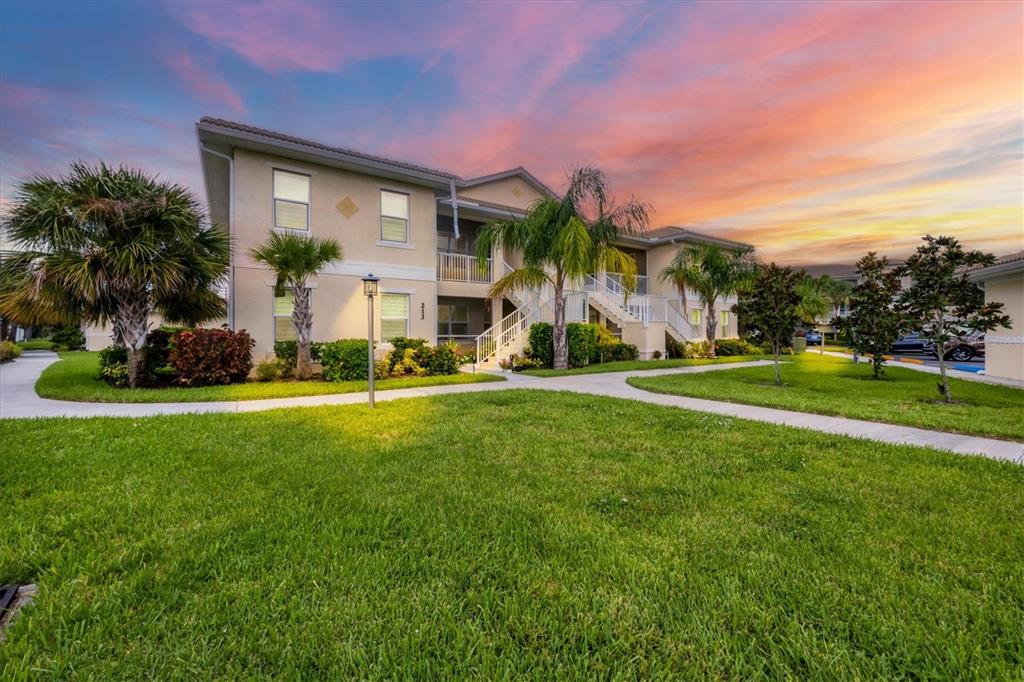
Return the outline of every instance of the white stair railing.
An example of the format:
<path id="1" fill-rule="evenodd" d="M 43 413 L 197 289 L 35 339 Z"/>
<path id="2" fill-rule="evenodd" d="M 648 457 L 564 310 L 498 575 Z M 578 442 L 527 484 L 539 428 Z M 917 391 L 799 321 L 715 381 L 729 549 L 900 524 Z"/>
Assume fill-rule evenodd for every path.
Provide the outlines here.
<path id="1" fill-rule="evenodd" d="M 656 321 L 653 308 L 657 298 L 645 295 L 632 295 L 620 284 L 615 279 L 597 278 L 591 275 L 585 275 L 583 282 L 584 290 L 594 295 L 595 299 L 618 316 L 622 322 L 641 321 L 646 327 L 652 321 Z M 601 279 L 607 280 L 602 283 Z"/>

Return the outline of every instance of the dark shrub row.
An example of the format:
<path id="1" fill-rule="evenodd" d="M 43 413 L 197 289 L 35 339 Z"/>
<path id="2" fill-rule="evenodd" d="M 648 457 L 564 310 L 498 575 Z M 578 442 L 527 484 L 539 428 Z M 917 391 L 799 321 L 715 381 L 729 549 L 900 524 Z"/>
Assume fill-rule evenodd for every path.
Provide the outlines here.
<path id="1" fill-rule="evenodd" d="M 636 360 L 639 355 L 636 345 L 623 343 L 599 325 L 590 323 L 568 323 L 566 327 L 569 367 L 578 367 L 606 362 L 629 360 Z M 529 330 L 529 356 L 545 367 L 551 367 L 553 363 L 553 325 L 549 323 L 535 323 Z"/>
<path id="2" fill-rule="evenodd" d="M 390 340 L 393 348 L 385 358 L 375 363 L 375 378 L 406 376 L 450 375 L 458 373 L 462 360 L 452 345 L 444 344 L 431 348 L 424 339 L 400 337 Z M 368 345 L 366 339 L 343 339 L 321 345 L 319 353 L 324 379 L 329 381 L 368 380 Z"/>
<path id="3" fill-rule="evenodd" d="M 159 328 L 148 333 L 143 353 L 143 375 L 140 379 L 141 386 L 154 387 L 175 385 L 197 386 L 234 383 L 244 381 L 252 368 L 252 351 L 254 342 L 245 330 L 235 331 L 227 329 L 193 329 Z M 100 378 L 115 386 L 126 386 L 128 381 L 127 351 L 124 347 L 114 345 L 100 352 Z"/>

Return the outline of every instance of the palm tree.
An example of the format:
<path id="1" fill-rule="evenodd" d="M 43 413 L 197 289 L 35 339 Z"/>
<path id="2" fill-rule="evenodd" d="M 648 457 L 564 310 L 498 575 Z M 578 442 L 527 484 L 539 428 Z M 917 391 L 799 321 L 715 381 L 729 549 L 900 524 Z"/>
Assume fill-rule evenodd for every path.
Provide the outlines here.
<path id="1" fill-rule="evenodd" d="M 111 323 L 115 343 L 128 349 L 129 386 L 137 386 L 151 313 L 159 311 L 167 322 L 194 326 L 224 315 L 225 302 L 217 292 L 228 271 L 230 242 L 226 232 L 208 224 L 198 200 L 183 186 L 162 181 L 140 170 L 74 163 L 65 176 L 53 178 L 37 174 L 19 185 L 3 227 L 18 249 L 0 257 L 0 315 L 29 324 L 62 323 Z"/>
<path id="2" fill-rule="evenodd" d="M 696 293 L 706 313 L 705 331 L 711 357 L 715 355 L 714 345 L 718 320 L 714 313 L 715 307 L 719 299 L 735 294 L 750 281 L 754 273 L 755 265 L 751 250 L 728 250 L 714 244 L 699 244 L 681 247 L 671 262 L 660 273 L 660 280 L 674 282 L 681 289 L 685 301 L 685 287 Z"/>
<path id="3" fill-rule="evenodd" d="M 638 232 L 647 225 L 651 209 L 647 204 L 633 199 L 621 204 L 614 203 L 608 180 L 602 171 L 587 166 L 570 171 L 568 187 L 562 198 L 541 198 L 533 204 L 524 219 L 490 223 L 482 228 L 477 237 L 477 257 L 481 262 L 490 257 L 493 246 L 504 246 L 522 252 L 523 266 L 504 276 L 492 285 L 489 296 L 499 297 L 515 290 L 551 285 L 554 291 L 553 366 L 559 370 L 567 367 L 568 354 L 565 315 L 567 285 L 599 269 L 623 273 L 627 288 L 635 287 L 636 263 L 632 257 L 614 246 L 620 234 Z"/>
<path id="4" fill-rule="evenodd" d="M 834 333 L 834 338 L 836 338 L 836 324 L 841 312 L 842 307 L 848 302 L 853 287 L 850 283 L 842 280 L 837 280 L 826 274 L 819 277 L 819 282 L 822 293 L 828 300 L 832 308 L 832 322 Z"/>
<path id="5" fill-rule="evenodd" d="M 251 256 L 257 261 L 265 264 L 276 272 L 275 296 L 283 296 L 286 289 L 292 293 L 294 303 L 292 317 L 297 337 L 296 378 L 307 379 L 312 375 L 312 362 L 310 350 L 313 315 L 311 306 L 310 291 L 307 287 L 307 279 L 322 271 L 330 263 L 342 260 L 343 256 L 341 247 L 336 240 L 296 234 L 284 234 L 272 231 L 266 240 L 251 250 Z"/>
<path id="6" fill-rule="evenodd" d="M 797 307 L 797 314 L 803 323 L 813 329 L 827 312 L 830 305 L 825 289 L 828 284 L 807 274 L 795 288 L 801 299 Z M 822 335 L 820 353 L 824 353 L 824 335 Z"/>

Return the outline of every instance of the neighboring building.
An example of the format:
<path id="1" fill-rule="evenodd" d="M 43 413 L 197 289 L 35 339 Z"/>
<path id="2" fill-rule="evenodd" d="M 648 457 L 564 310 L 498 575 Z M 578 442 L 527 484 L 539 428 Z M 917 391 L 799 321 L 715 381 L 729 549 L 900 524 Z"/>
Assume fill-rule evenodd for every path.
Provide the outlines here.
<path id="1" fill-rule="evenodd" d="M 973 270 L 970 277 L 984 289 L 986 302 L 1000 302 L 1004 304 L 1003 310 L 1011 319 L 1010 328 L 999 328 L 985 335 L 985 374 L 993 376 L 1024 380 L 1024 250 L 998 258 L 993 265 Z"/>
<path id="2" fill-rule="evenodd" d="M 289 296 L 274 298 L 270 271 L 250 258 L 249 250 L 274 230 L 334 238 L 342 245 L 345 258 L 311 281 L 315 340 L 366 336 L 368 310 L 360 279 L 370 273 L 381 278 L 375 328 L 383 341 L 400 336 L 423 337 L 433 344 L 450 340 L 479 353 L 479 360 L 491 362 L 522 351 L 530 324 L 551 318 L 550 291 L 523 291 L 496 300 L 487 296 L 491 283 L 522 261 L 518 253 L 497 250 L 482 264 L 474 257 L 478 230 L 489 221 L 523 217 L 535 199 L 555 196 L 549 188 L 522 167 L 467 180 L 448 172 L 378 157 L 215 118 L 203 118 L 196 127 L 211 220 L 230 229 L 233 245 L 228 320 L 230 327 L 248 330 L 256 342 L 256 358 L 271 354 L 274 341 L 294 338 Z M 615 273 L 597 273 L 581 282 L 569 296 L 568 320 L 597 321 L 639 348 L 644 359 L 665 350 L 666 336 L 680 340 L 702 336 L 702 312 L 696 299 L 689 301 L 685 319 L 678 291 L 655 276 L 685 243 L 711 242 L 735 249 L 749 246 L 676 227 L 663 227 L 638 236 L 623 237 L 619 245 L 635 257 L 640 275 L 637 290 L 626 296 Z M 714 314 L 720 316 L 720 336 L 736 336 L 736 324 L 727 299 Z"/>

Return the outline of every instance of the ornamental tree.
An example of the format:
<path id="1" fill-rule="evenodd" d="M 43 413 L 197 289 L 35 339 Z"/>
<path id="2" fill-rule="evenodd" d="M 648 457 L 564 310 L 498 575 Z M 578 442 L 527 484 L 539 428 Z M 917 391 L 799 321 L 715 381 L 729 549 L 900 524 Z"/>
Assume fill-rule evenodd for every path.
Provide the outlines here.
<path id="1" fill-rule="evenodd" d="M 879 379 L 883 372 L 884 354 L 889 351 L 893 342 L 899 337 L 903 318 L 896 306 L 896 297 L 900 290 L 900 278 L 895 269 L 891 267 L 887 258 L 876 256 L 875 252 L 870 252 L 855 264 L 860 281 L 852 290 L 849 300 L 851 314 L 843 321 L 855 352 L 871 356 L 873 379 Z"/>
<path id="2" fill-rule="evenodd" d="M 744 324 L 761 342 L 769 347 L 773 355 L 776 385 L 781 385 L 780 357 L 783 351 L 791 342 L 795 330 L 801 321 L 799 309 L 802 298 L 797 289 L 806 276 L 803 270 L 796 271 L 789 267 L 780 267 L 773 263 L 759 269 L 749 288 L 741 292 L 738 303 L 733 307 L 734 313 L 744 320 Z"/>
<path id="3" fill-rule="evenodd" d="M 910 278 L 911 284 L 900 294 L 897 307 L 904 316 L 909 327 L 933 342 L 938 358 L 941 380 L 937 387 L 946 402 L 952 402 L 945 359 L 947 344 L 959 335 L 989 331 L 1001 326 L 1010 326 L 1010 318 L 1002 312 L 1003 303 L 985 303 L 983 291 L 969 279 L 968 272 L 973 267 L 991 265 L 995 259 L 994 255 L 975 250 L 965 250 L 956 238 L 947 236 L 934 237 L 930 235 L 923 237 L 924 243 L 897 270 L 898 276 Z"/>

